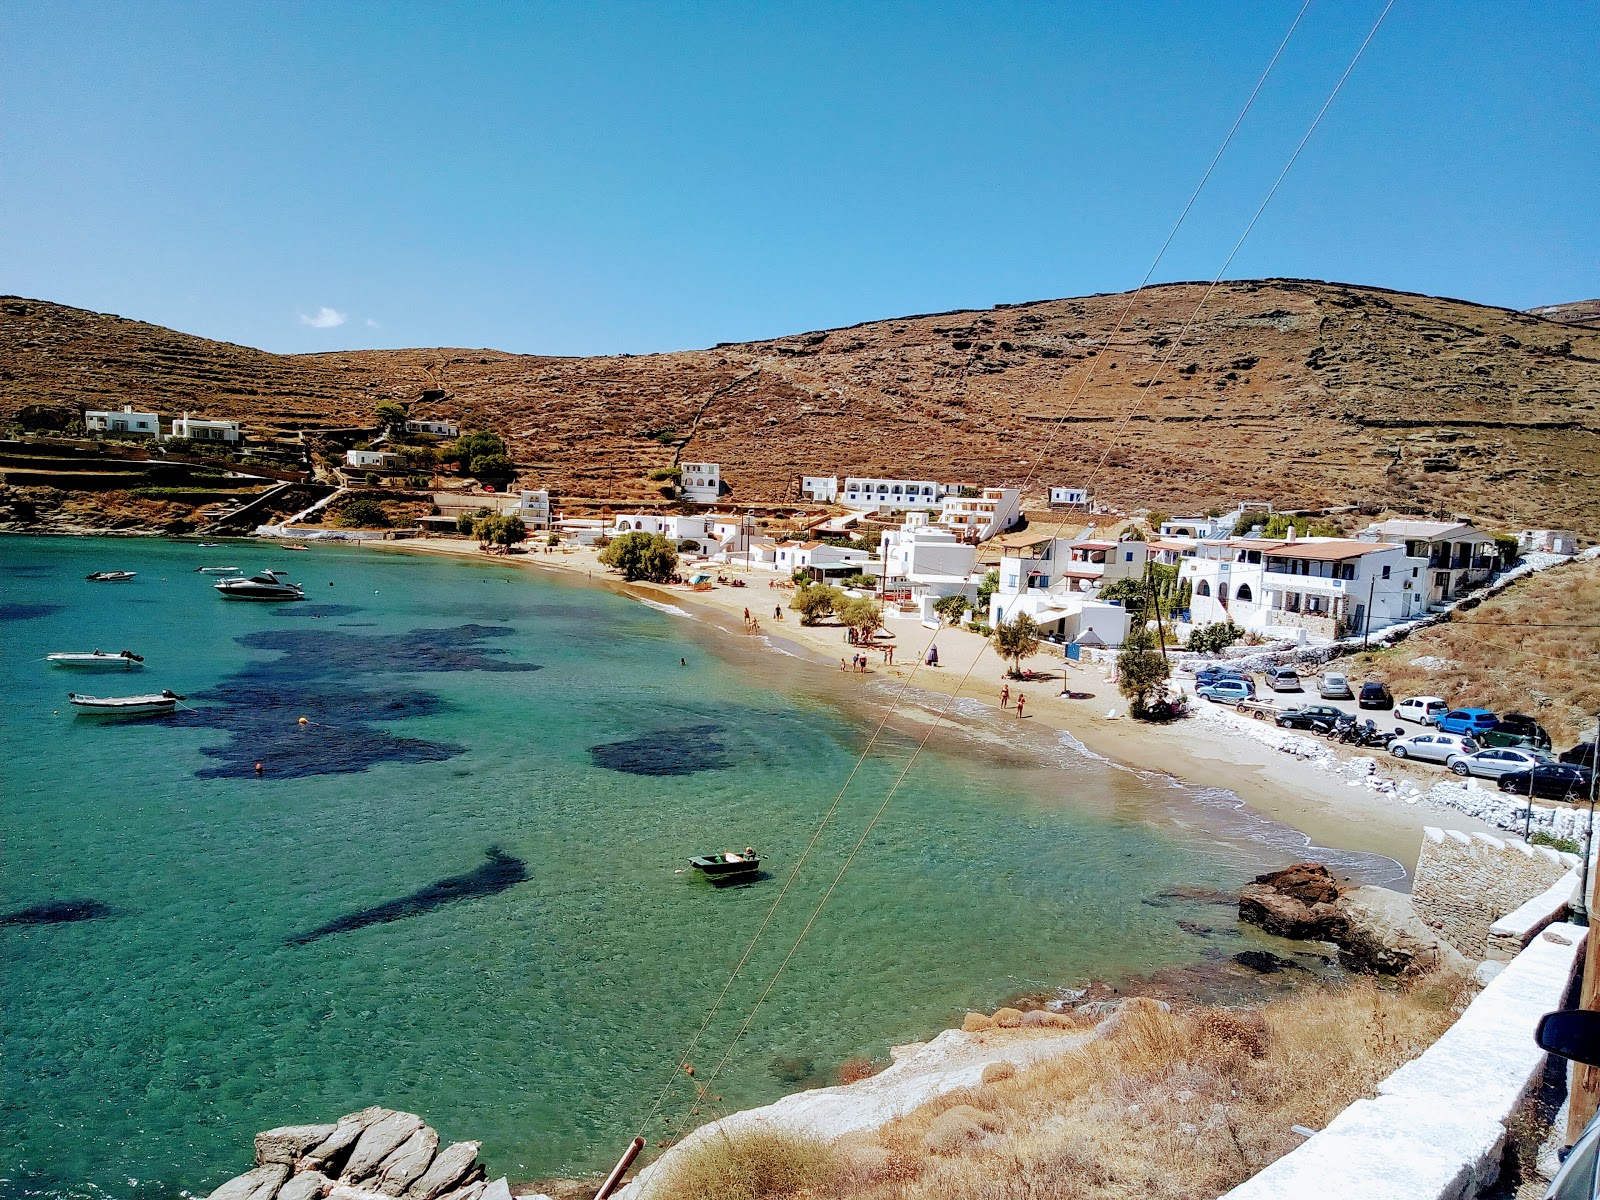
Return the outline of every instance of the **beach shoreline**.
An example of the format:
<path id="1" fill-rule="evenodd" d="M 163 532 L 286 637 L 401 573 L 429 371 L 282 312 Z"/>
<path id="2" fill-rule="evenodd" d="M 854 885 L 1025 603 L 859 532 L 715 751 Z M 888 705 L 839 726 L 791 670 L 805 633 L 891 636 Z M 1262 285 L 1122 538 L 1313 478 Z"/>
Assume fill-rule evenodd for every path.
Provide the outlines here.
<path id="1" fill-rule="evenodd" d="M 1342 776 L 1250 740 L 1220 733 L 1213 724 L 1194 720 L 1153 726 L 1128 719 L 1127 704 L 1100 666 L 1047 659 L 1040 679 L 1019 684 L 1003 678 L 1005 668 L 980 635 L 963 629 L 926 629 L 918 619 L 889 619 L 885 631 L 894 635 L 896 661 L 891 667 L 876 649 L 864 674 L 840 669 L 854 680 L 869 679 L 990 705 L 996 721 L 1029 721 L 1069 736 L 1090 752 L 1136 770 L 1158 774 L 1195 787 L 1229 790 L 1256 814 L 1290 827 L 1322 846 L 1385 856 L 1413 871 L 1426 825 L 1444 825 L 1467 832 L 1499 832 L 1471 816 L 1383 796 Z M 857 652 L 838 625 L 803 626 L 787 605 L 793 589 L 773 586 L 780 577 L 763 569 L 712 565 L 715 575 L 746 581 L 744 588 L 719 585 L 702 592 L 685 586 L 624 581 L 598 562 L 598 552 L 584 548 L 491 557 L 466 540 L 427 538 L 364 543 L 374 550 L 414 554 L 434 554 L 520 569 L 542 569 L 694 615 L 732 637 L 763 638 L 774 651 L 794 654 L 823 666 L 846 667 Z M 1027 698 L 1024 718 L 998 705 L 1005 686 L 1013 706 L 1019 693 Z M 924 662 L 929 644 L 938 646 L 938 667 Z M 1064 688 L 1089 698 L 1063 699 Z M 753 630 L 745 621 L 746 610 L 756 620 Z M 910 706 L 896 704 L 897 709 L 913 717 Z"/>

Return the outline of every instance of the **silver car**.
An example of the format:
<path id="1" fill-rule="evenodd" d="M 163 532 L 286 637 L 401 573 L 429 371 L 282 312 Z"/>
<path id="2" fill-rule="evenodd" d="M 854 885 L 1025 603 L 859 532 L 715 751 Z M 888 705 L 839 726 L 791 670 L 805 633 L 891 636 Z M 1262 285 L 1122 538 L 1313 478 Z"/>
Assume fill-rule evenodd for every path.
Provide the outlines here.
<path id="1" fill-rule="evenodd" d="M 1318 685 L 1319 696 L 1324 699 L 1354 699 L 1346 674 L 1331 671 L 1323 673 L 1320 677 Z"/>
<path id="2" fill-rule="evenodd" d="M 1411 758 L 1440 763 L 1447 763 L 1452 755 L 1465 756 L 1475 754 L 1479 749 L 1478 744 L 1466 735 L 1434 732 L 1426 732 L 1398 739 L 1390 744 L 1389 751 L 1394 757 L 1402 759 Z"/>
<path id="3" fill-rule="evenodd" d="M 1542 751 L 1517 748 L 1495 747 L 1471 753 L 1456 753 L 1446 759 L 1446 764 L 1453 773 L 1462 776 L 1474 776 L 1495 779 L 1508 772 L 1526 770 L 1540 764 L 1555 761 L 1551 755 Z M 1434 735 L 1438 737 L 1451 735 Z"/>

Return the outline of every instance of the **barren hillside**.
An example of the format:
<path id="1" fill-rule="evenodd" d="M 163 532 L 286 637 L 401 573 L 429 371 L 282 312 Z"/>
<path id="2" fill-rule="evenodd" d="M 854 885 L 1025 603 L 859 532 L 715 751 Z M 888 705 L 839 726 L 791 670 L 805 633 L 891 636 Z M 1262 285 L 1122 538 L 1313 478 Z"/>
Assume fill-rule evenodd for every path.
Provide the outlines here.
<path id="1" fill-rule="evenodd" d="M 992 483 L 1089 484 L 1103 501 L 1128 507 L 1226 504 L 1242 496 L 1321 505 L 1370 499 L 1402 510 L 1474 513 L 1507 525 L 1570 526 L 1600 537 L 1595 464 L 1600 463 L 1600 331 L 1512 311 L 1358 286 L 1268 279 L 1218 286 L 1177 341 L 1206 287 L 1179 283 L 1146 290 L 1122 322 L 1127 296 L 1106 295 L 881 321 L 835 330 L 660 355 L 560 358 L 450 349 L 275 355 L 41 301 L 9 299 L 0 304 L 0 418 L 29 405 L 97 407 L 123 403 L 246 418 L 260 428 L 365 422 L 379 400 L 411 401 L 414 414 L 451 416 L 505 433 L 525 477 L 568 495 L 653 495 L 645 474 L 681 457 L 719 461 L 736 500 L 793 497 L 797 474 L 852 471 Z"/>

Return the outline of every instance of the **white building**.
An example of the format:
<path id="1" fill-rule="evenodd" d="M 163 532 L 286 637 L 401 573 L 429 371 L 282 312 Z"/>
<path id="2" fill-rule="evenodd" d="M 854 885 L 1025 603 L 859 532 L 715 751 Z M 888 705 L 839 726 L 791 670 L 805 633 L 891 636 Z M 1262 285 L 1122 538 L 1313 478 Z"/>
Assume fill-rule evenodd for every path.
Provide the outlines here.
<path id="1" fill-rule="evenodd" d="M 1162 522 L 1159 528 L 1159 535 L 1163 538 L 1219 539 L 1231 536 L 1241 513 L 1237 511 L 1230 514 L 1222 514 L 1214 517 L 1205 515 L 1173 516 Z M 1262 521 L 1266 520 L 1270 514 L 1262 513 Z"/>
<path id="2" fill-rule="evenodd" d="M 836 494 L 838 504 L 861 511 L 939 510 L 944 489 L 935 481 L 881 478 L 845 477 L 843 489 Z"/>
<path id="3" fill-rule="evenodd" d="M 680 464 L 680 490 L 685 498 L 696 503 L 710 504 L 719 501 L 721 494 L 720 465 L 713 463 L 684 463 Z"/>
<path id="4" fill-rule="evenodd" d="M 516 513 L 524 522 L 528 529 L 544 531 L 551 528 L 552 516 L 549 492 L 545 489 L 533 490 L 520 490 Z"/>
<path id="5" fill-rule="evenodd" d="M 171 437 L 200 441 L 215 441 L 235 443 L 241 440 L 241 427 L 238 421 L 192 419 L 186 411 L 181 417 L 171 421 Z"/>
<path id="6" fill-rule="evenodd" d="M 460 437 L 460 426 L 453 422 L 423 419 L 425 420 L 406 420 L 404 429 L 409 433 L 422 433 L 451 438 Z"/>
<path id="7" fill-rule="evenodd" d="M 84 413 L 84 423 L 87 431 L 93 433 L 107 433 L 150 436 L 160 438 L 160 423 L 158 413 L 137 412 L 126 404 L 120 412 L 89 410 Z"/>
<path id="8" fill-rule="evenodd" d="M 1381 629 L 1420 616 L 1427 608 L 1427 559 L 1411 556 L 1403 544 L 1333 538 L 1296 539 L 1292 534 L 1286 539 L 1230 538 L 1199 543 L 1195 557 L 1182 561 L 1181 578 L 1191 583 L 1191 624 L 1201 625 L 1230 620 L 1249 631 L 1269 637 L 1314 637 L 1327 640 Z"/>
<path id="9" fill-rule="evenodd" d="M 1499 564 L 1499 550 L 1493 536 L 1478 530 L 1466 521 L 1436 521 L 1390 520 L 1369 526 L 1358 535 L 1361 540 L 1403 545 L 1410 556 L 1426 560 L 1428 572 L 1427 588 L 1428 604 L 1436 604 L 1451 600 L 1487 582 Z"/>
<path id="10" fill-rule="evenodd" d="M 882 566 L 882 590 L 885 598 L 916 604 L 922 619 L 934 619 L 933 601 L 953 595 L 975 596 L 976 588 L 972 578 L 977 554 L 976 545 L 964 541 L 948 529 L 931 523 L 928 513 L 916 512 L 908 515 L 900 528 L 883 531 L 880 536 L 880 559 Z"/>
<path id="11" fill-rule="evenodd" d="M 631 532 L 643 532 L 668 538 L 681 548 L 688 542 L 693 542 L 702 548 L 708 548 L 712 540 L 710 530 L 711 522 L 707 517 L 669 513 L 636 512 L 617 515 L 607 533 L 612 538 Z"/>
<path id="12" fill-rule="evenodd" d="M 801 498 L 818 503 L 835 503 L 839 492 L 837 476 L 802 476 L 801 485 Z"/>
<path id="13" fill-rule="evenodd" d="M 397 469 L 404 465 L 404 460 L 401 455 L 395 452 L 380 450 L 364 450 L 350 449 L 345 453 L 345 463 L 349 468 L 367 470 L 382 470 Z"/>
<path id="14" fill-rule="evenodd" d="M 1523 553 L 1540 552 L 1571 556 L 1577 554 L 1577 536 L 1574 530 L 1522 530 L 1518 536 L 1519 550 Z"/>
<path id="15" fill-rule="evenodd" d="M 1023 533 L 1001 538 L 1002 552 L 998 588 L 991 598 L 987 619 L 991 626 L 1026 614 L 1039 624 L 1047 639 L 1063 643 L 1096 646 L 1119 646 L 1129 629 L 1129 614 L 1118 604 L 1099 601 L 1094 594 L 1105 568 L 1106 547 L 1116 543 L 1096 543 L 1085 549 L 1066 538 Z M 1089 563 L 1089 556 L 1098 556 L 1101 561 Z"/>
<path id="16" fill-rule="evenodd" d="M 939 523 L 966 540 L 977 542 L 985 541 L 1013 527 L 1019 521 L 1021 514 L 1020 491 L 1008 488 L 989 487 L 983 489 L 976 498 L 950 494 L 943 499 Z"/>
<path id="17" fill-rule="evenodd" d="M 1049 504 L 1051 508 L 1088 507 L 1089 503 L 1089 494 L 1087 489 L 1063 486 L 1050 486 L 1049 491 Z"/>
<path id="18" fill-rule="evenodd" d="M 858 574 L 872 574 L 868 569 L 874 565 L 871 556 L 865 551 L 818 542 L 785 542 L 776 543 L 773 566 L 780 573 L 790 575 L 797 571 L 804 571 L 816 582 L 835 580 Z"/>

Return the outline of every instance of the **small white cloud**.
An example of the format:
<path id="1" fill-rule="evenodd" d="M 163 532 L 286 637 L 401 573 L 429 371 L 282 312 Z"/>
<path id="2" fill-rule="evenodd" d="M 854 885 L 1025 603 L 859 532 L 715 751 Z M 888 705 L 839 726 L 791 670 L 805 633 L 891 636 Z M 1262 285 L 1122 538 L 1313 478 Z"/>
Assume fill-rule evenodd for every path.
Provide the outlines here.
<path id="1" fill-rule="evenodd" d="M 372 329 L 377 329 L 381 327 L 379 322 L 371 318 L 367 318 L 363 320 L 365 326 Z"/>
<path id="2" fill-rule="evenodd" d="M 322 306 L 312 315 L 301 313 L 299 317 L 300 323 L 307 326 L 320 329 L 334 328 L 345 324 L 348 318 L 348 314 L 336 310 L 330 307 Z"/>

